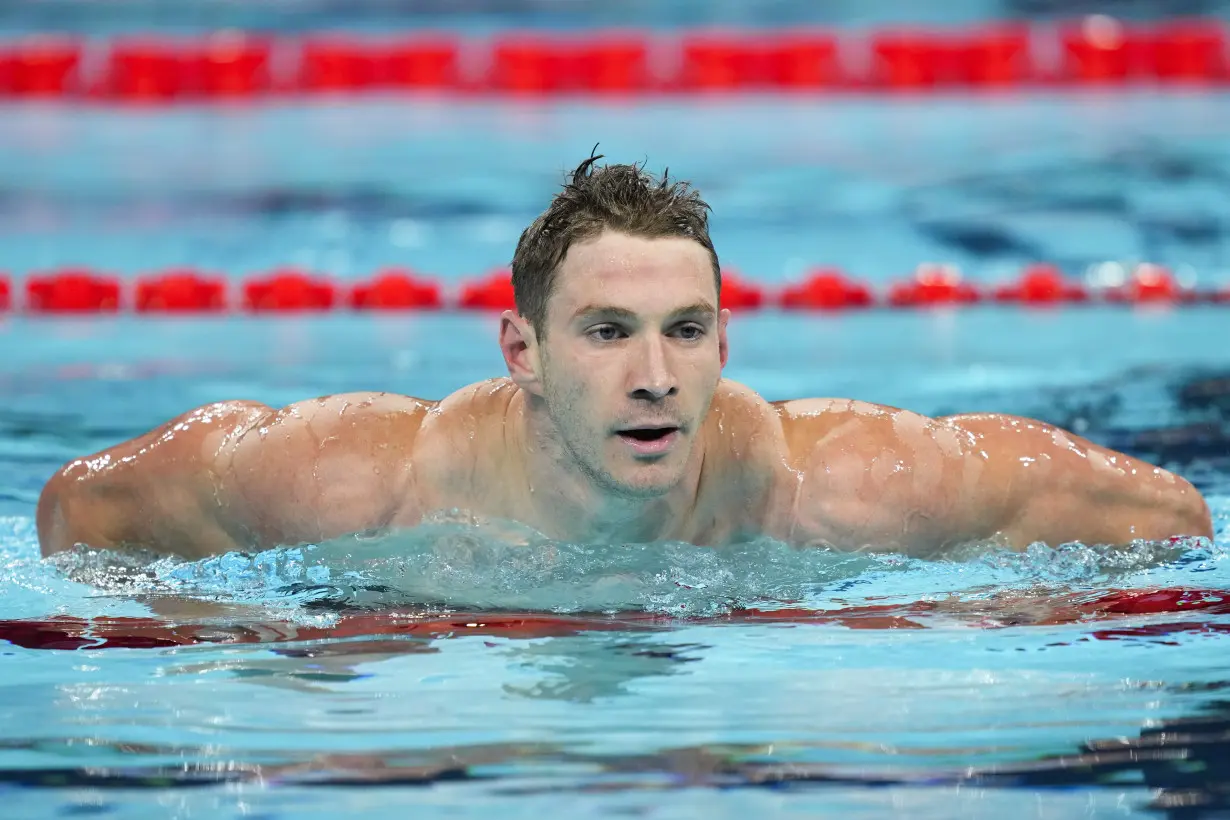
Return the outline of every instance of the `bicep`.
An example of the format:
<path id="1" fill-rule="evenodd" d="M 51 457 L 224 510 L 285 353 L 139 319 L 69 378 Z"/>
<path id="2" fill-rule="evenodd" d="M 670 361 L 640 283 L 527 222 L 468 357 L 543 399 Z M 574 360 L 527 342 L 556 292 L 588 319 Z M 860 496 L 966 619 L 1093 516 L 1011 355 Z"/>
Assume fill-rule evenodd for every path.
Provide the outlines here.
<path id="1" fill-rule="evenodd" d="M 1035 420 L 990 414 L 951 417 L 942 421 L 972 435 L 986 456 L 986 477 L 973 498 L 997 493 L 1006 500 L 995 525 L 1001 540 L 1020 549 L 1036 541 L 1054 545 L 1077 541 L 1090 544 L 1125 544 L 1137 539 L 1156 540 L 1179 535 L 1211 536 L 1211 525 L 1204 499 L 1188 482 L 1170 472 L 1127 455 L 1104 448 L 1061 429 Z"/>
<path id="2" fill-rule="evenodd" d="M 919 555 L 936 555 L 966 543 L 986 543 L 1022 548 L 1036 542 L 1126 543 L 1135 539 L 1156 539 L 1180 534 L 1209 535 L 1208 511 L 1198 493 L 1181 478 L 1038 421 L 995 414 L 975 414 L 935 419 L 893 408 L 856 408 L 836 413 L 828 409 L 801 425 L 791 437 L 800 480 L 792 515 L 791 540 L 854 549 L 899 551 Z"/>

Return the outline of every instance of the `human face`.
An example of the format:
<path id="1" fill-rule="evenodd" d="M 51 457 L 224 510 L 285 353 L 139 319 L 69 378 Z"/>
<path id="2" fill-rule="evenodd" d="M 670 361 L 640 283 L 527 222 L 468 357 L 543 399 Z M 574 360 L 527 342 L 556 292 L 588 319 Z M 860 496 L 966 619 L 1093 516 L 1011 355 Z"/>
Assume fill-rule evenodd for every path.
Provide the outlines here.
<path id="1" fill-rule="evenodd" d="M 547 331 L 539 352 L 541 384 L 546 407 L 565 448 L 578 467 L 602 489 L 627 498 L 657 497 L 679 484 L 688 471 L 689 459 L 727 357 L 726 326 L 729 311 L 718 311 L 718 296 L 708 252 L 694 240 L 676 237 L 647 239 L 608 231 L 572 246 L 559 267 L 546 318 Z"/>

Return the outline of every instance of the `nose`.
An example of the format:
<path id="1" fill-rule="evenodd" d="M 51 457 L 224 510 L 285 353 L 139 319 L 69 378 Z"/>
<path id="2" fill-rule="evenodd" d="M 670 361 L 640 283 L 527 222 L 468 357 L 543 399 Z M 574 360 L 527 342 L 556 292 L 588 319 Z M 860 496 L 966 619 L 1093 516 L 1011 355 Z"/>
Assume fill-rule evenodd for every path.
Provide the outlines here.
<path id="1" fill-rule="evenodd" d="M 678 387 L 673 373 L 667 360 L 667 354 L 662 340 L 658 338 L 651 338 L 638 350 L 634 351 L 629 394 L 632 398 L 648 401 L 660 401 L 677 393 Z"/>

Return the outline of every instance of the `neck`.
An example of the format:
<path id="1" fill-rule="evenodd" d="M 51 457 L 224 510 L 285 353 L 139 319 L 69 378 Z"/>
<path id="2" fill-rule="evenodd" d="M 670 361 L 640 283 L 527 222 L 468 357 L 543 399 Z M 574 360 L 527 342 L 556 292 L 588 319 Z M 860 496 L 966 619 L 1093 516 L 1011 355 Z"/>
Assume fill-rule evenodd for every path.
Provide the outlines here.
<path id="1" fill-rule="evenodd" d="M 628 497 L 603 486 L 584 470 L 565 445 L 542 400 L 524 391 L 519 391 L 509 410 L 510 422 L 517 433 L 513 445 L 521 458 L 528 494 L 526 501 L 527 522 L 551 537 L 574 542 L 617 541 L 645 543 L 679 537 L 679 522 L 689 518 L 696 503 L 703 461 L 703 447 L 694 445 L 683 480 L 663 495 L 645 498 Z"/>

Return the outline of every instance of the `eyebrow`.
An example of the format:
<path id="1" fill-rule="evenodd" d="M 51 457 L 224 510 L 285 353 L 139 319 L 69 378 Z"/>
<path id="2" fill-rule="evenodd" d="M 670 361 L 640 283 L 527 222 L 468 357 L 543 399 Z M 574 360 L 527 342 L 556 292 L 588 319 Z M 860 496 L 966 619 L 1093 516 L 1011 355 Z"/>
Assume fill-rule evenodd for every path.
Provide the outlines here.
<path id="1" fill-rule="evenodd" d="M 587 320 L 601 318 L 616 319 L 631 322 L 638 318 L 635 312 L 627 309 L 614 306 L 592 304 L 584 307 L 575 312 L 574 318 Z M 698 302 L 673 310 L 667 317 L 668 323 L 687 316 L 712 320 L 716 315 L 716 309 L 708 302 Z"/>

